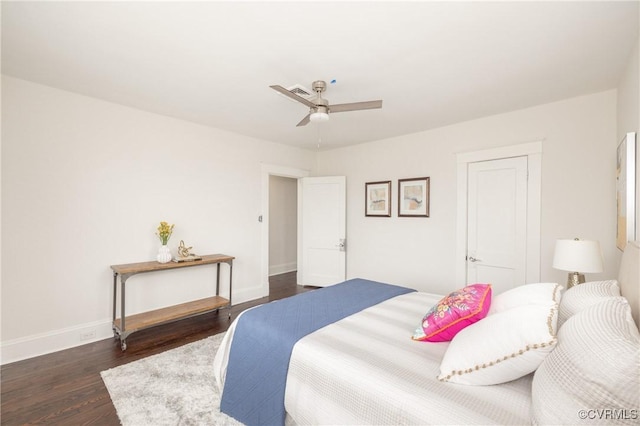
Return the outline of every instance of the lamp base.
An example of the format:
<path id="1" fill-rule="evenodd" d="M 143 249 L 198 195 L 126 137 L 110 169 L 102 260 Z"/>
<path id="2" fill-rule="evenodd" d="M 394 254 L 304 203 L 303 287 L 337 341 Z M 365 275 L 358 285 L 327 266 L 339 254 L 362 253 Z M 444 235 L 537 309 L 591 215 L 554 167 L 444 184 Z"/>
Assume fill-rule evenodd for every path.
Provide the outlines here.
<path id="1" fill-rule="evenodd" d="M 568 276 L 567 285 L 567 289 L 571 288 L 572 286 L 580 284 L 585 282 L 585 278 L 584 274 L 581 274 L 577 272 L 573 272 L 575 273 L 569 273 Z"/>

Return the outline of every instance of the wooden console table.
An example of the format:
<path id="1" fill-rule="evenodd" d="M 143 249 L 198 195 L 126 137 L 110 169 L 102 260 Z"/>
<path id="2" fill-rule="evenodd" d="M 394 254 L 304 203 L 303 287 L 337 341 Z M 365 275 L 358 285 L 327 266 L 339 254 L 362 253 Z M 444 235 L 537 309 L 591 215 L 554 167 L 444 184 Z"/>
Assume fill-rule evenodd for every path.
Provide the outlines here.
<path id="1" fill-rule="evenodd" d="M 113 325 L 114 337 L 120 340 L 122 352 L 127 348 L 126 340 L 129 335 L 139 330 L 157 325 L 216 310 L 225 307 L 229 308 L 228 318 L 231 318 L 232 273 L 234 257 L 221 254 L 203 255 L 200 260 L 181 262 L 170 262 L 162 264 L 154 261 L 117 265 L 110 265 L 114 272 L 113 279 Z M 216 292 L 215 296 L 176 305 L 137 314 L 128 316 L 125 315 L 125 302 L 126 298 L 125 283 L 132 275 L 143 273 L 205 265 L 216 264 Z M 229 295 L 228 299 L 220 296 L 220 263 L 225 263 L 229 265 Z M 120 318 L 116 318 L 117 296 L 117 286 L 118 276 L 120 276 L 121 289 L 120 294 Z"/>

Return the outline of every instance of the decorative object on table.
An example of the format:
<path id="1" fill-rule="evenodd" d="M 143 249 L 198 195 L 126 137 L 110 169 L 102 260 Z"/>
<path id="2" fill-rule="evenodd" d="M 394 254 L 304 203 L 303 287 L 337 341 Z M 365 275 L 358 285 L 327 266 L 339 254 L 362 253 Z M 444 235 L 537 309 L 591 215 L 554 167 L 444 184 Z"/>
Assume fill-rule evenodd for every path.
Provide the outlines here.
<path id="1" fill-rule="evenodd" d="M 420 177 L 422 178 L 400 179 L 398 182 L 398 217 L 429 217 L 429 211 L 430 203 L 429 199 L 430 191 L 430 177 Z"/>
<path id="2" fill-rule="evenodd" d="M 194 247 L 186 247 L 186 246 L 183 240 L 180 240 L 180 243 L 178 247 L 178 252 L 179 256 L 184 257 L 189 257 L 190 255 L 190 250 Z"/>
<path id="3" fill-rule="evenodd" d="M 569 271 L 567 285 L 567 290 L 575 285 L 585 282 L 584 273 L 598 273 L 603 271 L 603 257 L 598 241 L 586 240 L 580 240 L 576 238 L 572 240 L 565 239 L 556 241 L 553 263 L 553 268 L 566 271 Z"/>
<path id="4" fill-rule="evenodd" d="M 616 246 L 623 251 L 628 241 L 632 241 L 636 239 L 635 207 L 636 205 L 635 197 L 636 189 L 636 133 L 631 132 L 626 135 L 617 148 L 616 187 L 617 209 L 617 229 Z"/>
<path id="5" fill-rule="evenodd" d="M 157 258 L 158 263 L 167 263 L 172 260 L 172 256 L 167 244 L 173 232 L 174 224 L 170 225 L 166 222 L 162 221 L 157 229 L 157 233 L 156 234 L 160 240 L 162 244 L 158 251 Z"/>
<path id="6" fill-rule="evenodd" d="M 172 260 L 175 262 L 182 262 L 189 261 L 202 260 L 202 257 L 189 252 L 194 247 L 186 247 L 186 246 L 183 240 L 181 240 L 177 250 L 178 252 L 178 256 Z"/>
<path id="7" fill-rule="evenodd" d="M 391 181 L 381 181 L 379 182 L 371 182 L 365 183 L 365 216 L 370 216 L 391 217 Z"/>
<path id="8" fill-rule="evenodd" d="M 163 245 L 159 247 L 159 248 L 157 256 L 157 261 L 160 263 L 167 263 L 171 261 L 172 260 L 172 256 L 169 248 L 167 245 Z"/>

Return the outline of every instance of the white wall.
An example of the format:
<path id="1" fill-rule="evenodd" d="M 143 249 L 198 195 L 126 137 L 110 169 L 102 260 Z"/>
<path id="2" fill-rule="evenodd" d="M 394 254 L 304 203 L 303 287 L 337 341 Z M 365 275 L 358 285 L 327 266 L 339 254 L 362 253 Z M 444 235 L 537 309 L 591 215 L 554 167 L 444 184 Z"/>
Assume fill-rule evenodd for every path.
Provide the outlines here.
<path id="1" fill-rule="evenodd" d="M 551 268 L 555 239 L 576 237 L 600 240 L 605 256 L 605 271 L 601 274 L 589 274 L 589 279 L 615 276 L 617 267 L 615 240 L 615 150 L 613 142 L 616 138 L 616 91 L 609 91 L 458 124 L 425 132 L 318 153 L 318 174 L 323 175 L 347 175 L 347 224 L 348 234 L 347 273 L 349 277 L 364 277 L 438 293 L 450 291 L 462 284 L 455 282 L 456 228 L 456 153 L 466 152 L 535 141 L 543 141 L 542 164 L 541 279 L 566 283 L 566 273 Z M 397 218 L 397 179 L 431 176 L 430 218 Z M 364 217 L 364 182 L 392 180 L 393 217 L 389 218 Z"/>
<path id="2" fill-rule="evenodd" d="M 278 176 L 270 176 L 269 201 L 269 276 L 297 270 L 297 180 Z"/>
<path id="3" fill-rule="evenodd" d="M 542 279 L 564 282 L 567 274 L 550 268 L 555 239 L 577 237 L 601 240 L 606 260 L 605 273 L 588 275 L 590 279 L 615 276 L 620 256 L 615 246 L 615 166 L 616 124 L 639 115 L 637 103 L 616 108 L 616 91 L 609 91 L 396 138 L 320 153 L 295 149 L 113 104 L 4 76 L 2 82 L 2 358 L 3 363 L 84 343 L 78 336 L 95 330 L 95 340 L 110 336 L 112 274 L 109 265 L 154 259 L 158 244 L 154 233 L 160 219 L 177 224 L 170 246 L 174 247 L 182 239 L 198 253 L 226 253 L 237 257 L 234 270 L 234 302 L 261 296 L 260 255 L 261 162 L 314 171 L 316 175 L 347 175 L 348 277 L 360 276 L 441 293 L 455 288 L 456 153 L 542 140 Z M 131 278 L 128 285 L 128 312 L 138 312 L 207 295 L 213 288 L 212 271 L 204 267 Z M 431 175 L 431 218 L 397 218 L 397 179 Z M 364 218 L 364 182 L 393 179 L 393 218 Z M 617 92 L 633 95 L 634 85 L 623 81 Z M 632 82 L 635 63 L 631 57 L 626 75 Z"/>
<path id="4" fill-rule="evenodd" d="M 2 81 L 2 363 L 80 344 L 80 334 L 95 334 L 94 340 L 111 336 L 112 280 L 110 265 L 155 259 L 159 243 L 154 233 L 161 219 L 176 225 L 169 244 L 174 250 L 182 238 L 198 254 L 223 253 L 235 256 L 233 284 L 235 303 L 261 296 L 261 222 L 261 162 L 312 170 L 315 163 L 315 153 L 234 134 L 3 76 Z M 208 266 L 132 277 L 127 284 L 127 314 L 207 296 L 215 289 L 214 268 Z"/>

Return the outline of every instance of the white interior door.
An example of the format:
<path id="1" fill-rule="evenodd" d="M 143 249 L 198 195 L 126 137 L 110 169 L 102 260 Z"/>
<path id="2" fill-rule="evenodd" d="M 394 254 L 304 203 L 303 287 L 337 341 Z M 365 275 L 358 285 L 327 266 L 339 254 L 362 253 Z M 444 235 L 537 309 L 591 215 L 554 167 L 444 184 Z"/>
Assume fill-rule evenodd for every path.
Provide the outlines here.
<path id="1" fill-rule="evenodd" d="M 468 164 L 468 202 L 467 257 L 467 283 L 492 283 L 494 295 L 526 283 L 527 236 L 527 156 L 477 162 Z"/>
<path id="2" fill-rule="evenodd" d="M 328 286 L 344 281 L 346 277 L 346 179 L 343 175 L 335 177 L 308 177 L 299 179 L 299 210 L 298 277 L 298 284 L 314 286 Z"/>

